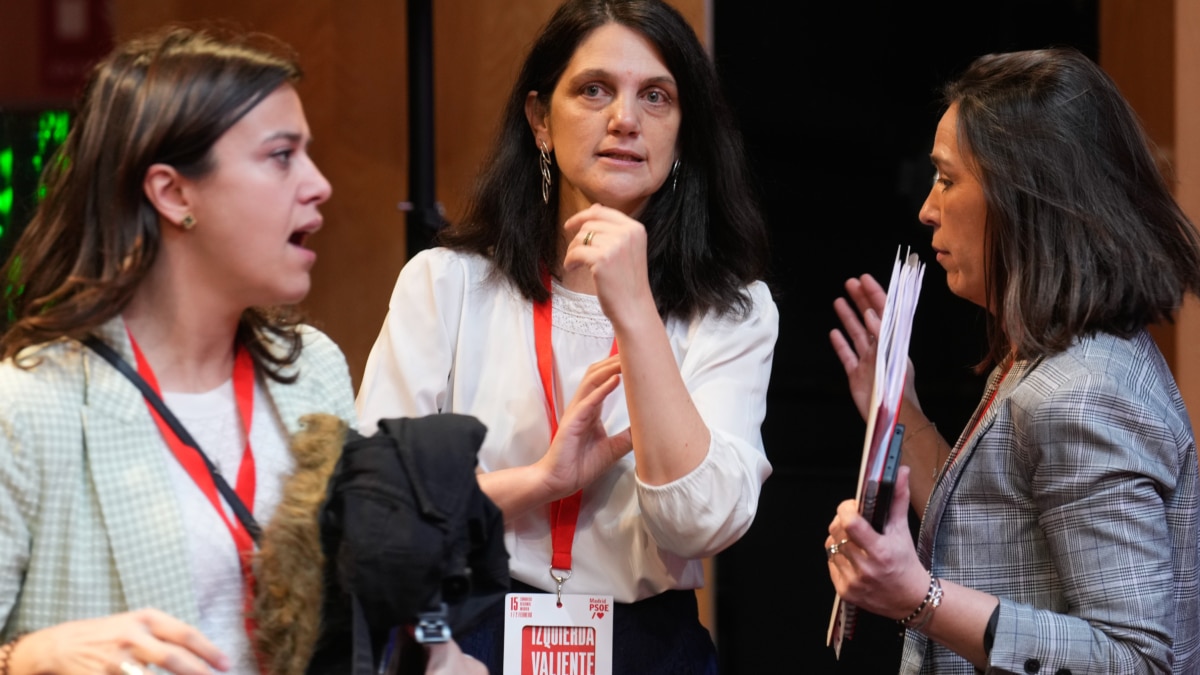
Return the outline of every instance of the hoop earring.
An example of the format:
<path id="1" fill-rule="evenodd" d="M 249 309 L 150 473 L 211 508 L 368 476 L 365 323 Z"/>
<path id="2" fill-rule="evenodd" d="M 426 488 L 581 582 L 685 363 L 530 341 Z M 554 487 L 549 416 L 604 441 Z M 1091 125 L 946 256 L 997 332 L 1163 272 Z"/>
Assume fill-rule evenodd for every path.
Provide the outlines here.
<path id="1" fill-rule="evenodd" d="M 549 150 L 545 142 L 541 140 L 539 150 L 540 154 L 539 161 L 540 170 L 542 178 L 541 185 L 541 192 L 544 204 L 548 204 L 552 184 L 551 163 L 551 159 L 549 155 Z"/>
<path id="2" fill-rule="evenodd" d="M 673 193 L 676 190 L 677 186 L 680 163 L 679 158 L 675 158 L 671 172 L 672 180 L 672 189 Z"/>
<path id="3" fill-rule="evenodd" d="M 191 230 L 196 224 L 196 220 L 194 216 L 189 213 L 184 216 L 180 222 L 180 226 L 185 230 Z"/>

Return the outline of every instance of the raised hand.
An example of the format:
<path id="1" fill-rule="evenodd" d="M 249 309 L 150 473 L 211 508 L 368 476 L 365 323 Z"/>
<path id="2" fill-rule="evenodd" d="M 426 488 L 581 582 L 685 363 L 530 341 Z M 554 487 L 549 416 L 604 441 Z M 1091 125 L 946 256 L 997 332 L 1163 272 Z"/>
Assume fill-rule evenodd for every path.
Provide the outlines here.
<path id="1" fill-rule="evenodd" d="M 645 228 L 641 223 L 617 210 L 599 205 L 594 205 L 568 218 L 564 225 L 565 232 L 571 237 L 563 263 L 564 273 L 569 274 L 584 269 L 589 271 L 605 315 L 615 324 L 620 325 L 633 319 L 639 311 L 657 314 L 648 279 Z"/>
<path id="2" fill-rule="evenodd" d="M 547 453 L 539 462 L 545 471 L 547 482 L 558 499 L 587 486 L 633 448 L 629 429 L 612 436 L 608 435 L 603 425 L 601 413 L 603 401 L 619 385 L 621 364 L 618 356 L 613 356 L 589 366 L 573 398 L 560 419 L 558 431 Z"/>
<path id="3" fill-rule="evenodd" d="M 152 665 L 176 675 L 212 675 L 211 667 L 224 672 L 230 667 L 228 658 L 198 630 L 175 618 L 155 609 L 143 609 L 105 617 L 67 622 L 31 633 L 20 640 L 11 655 L 10 672 L 14 675 L 30 673 L 53 673 L 60 675 L 122 674 L 148 672 L 144 667 Z"/>
<path id="4" fill-rule="evenodd" d="M 844 298 L 835 299 L 834 308 L 843 326 L 844 333 L 836 329 L 830 332 L 830 341 L 847 374 L 853 401 L 864 420 L 868 419 L 868 411 L 875 372 L 877 337 L 881 327 L 881 315 L 885 307 L 887 296 L 882 286 L 869 274 L 847 280 L 845 287 L 853 306 Z M 901 459 L 902 463 L 917 472 L 911 486 L 912 505 L 921 515 L 934 486 L 933 476 L 941 465 L 949 447 L 923 413 L 915 391 L 913 363 L 908 359 L 899 422 L 907 426 Z"/>
<path id="5" fill-rule="evenodd" d="M 846 281 L 845 286 L 848 295 L 854 303 L 854 307 L 844 298 L 837 298 L 834 302 L 834 310 L 843 326 L 843 330 L 833 329 L 829 335 L 832 346 L 847 375 L 854 404 L 865 421 L 868 417 L 868 409 L 875 370 L 877 339 L 881 326 L 880 316 L 886 303 L 886 291 L 869 275 L 864 275 L 860 278 L 852 278 Z"/>
<path id="6" fill-rule="evenodd" d="M 868 418 L 868 408 L 875 371 L 875 362 L 877 350 L 877 337 L 881 328 L 881 316 L 886 304 L 887 295 L 882 286 L 868 273 L 860 277 L 847 280 L 845 286 L 848 295 L 854 306 L 844 298 L 834 300 L 834 310 L 842 324 L 843 332 L 835 329 L 830 332 L 830 341 L 847 374 L 853 401 L 864 420 Z M 910 361 L 907 368 L 904 396 L 907 405 L 919 409 L 914 386 L 914 370 Z"/>

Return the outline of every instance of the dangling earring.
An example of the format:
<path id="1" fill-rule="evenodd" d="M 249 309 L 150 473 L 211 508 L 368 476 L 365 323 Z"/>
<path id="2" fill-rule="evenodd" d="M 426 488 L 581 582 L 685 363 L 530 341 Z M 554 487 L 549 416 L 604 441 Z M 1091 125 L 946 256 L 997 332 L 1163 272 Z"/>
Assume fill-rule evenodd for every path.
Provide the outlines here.
<path id="1" fill-rule="evenodd" d="M 675 191 L 677 187 L 678 177 L 680 162 L 679 158 L 675 158 L 671 172 L 672 180 L 672 190 Z"/>
<path id="2" fill-rule="evenodd" d="M 191 230 L 196 224 L 196 220 L 193 215 L 189 213 L 184 216 L 179 225 L 185 230 Z"/>
<path id="3" fill-rule="evenodd" d="M 539 149 L 540 153 L 539 161 L 541 176 L 542 174 L 541 191 L 544 204 L 548 204 L 551 188 L 552 181 L 551 168 L 551 160 L 549 154 L 549 150 L 545 142 L 541 140 Z"/>

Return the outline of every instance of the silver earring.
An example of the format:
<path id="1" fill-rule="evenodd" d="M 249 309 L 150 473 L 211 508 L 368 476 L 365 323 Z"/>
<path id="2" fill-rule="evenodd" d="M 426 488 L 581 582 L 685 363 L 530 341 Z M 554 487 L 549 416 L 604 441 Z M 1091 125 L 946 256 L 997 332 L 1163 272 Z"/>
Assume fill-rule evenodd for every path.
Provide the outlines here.
<path id="1" fill-rule="evenodd" d="M 542 174 L 541 191 L 544 204 L 548 204 L 551 188 L 552 181 L 551 168 L 551 160 L 549 154 L 549 150 L 545 142 L 541 140 L 539 149 L 540 153 L 539 161 L 541 176 Z"/>
<path id="2" fill-rule="evenodd" d="M 675 191 L 677 187 L 678 177 L 680 162 L 679 158 L 675 158 L 671 172 L 672 178 L 672 190 Z"/>
<path id="3" fill-rule="evenodd" d="M 189 213 L 184 216 L 180 222 L 180 226 L 185 230 L 191 230 L 196 224 L 196 220 L 193 215 Z"/>

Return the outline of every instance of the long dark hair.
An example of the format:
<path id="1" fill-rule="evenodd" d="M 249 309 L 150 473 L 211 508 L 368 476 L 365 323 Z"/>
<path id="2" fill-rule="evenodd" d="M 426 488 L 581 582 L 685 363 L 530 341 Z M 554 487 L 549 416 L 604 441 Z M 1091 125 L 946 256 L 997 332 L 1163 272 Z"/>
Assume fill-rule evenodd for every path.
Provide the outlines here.
<path id="1" fill-rule="evenodd" d="M 749 301 L 743 286 L 764 276 L 767 262 L 766 231 L 749 178 L 741 140 L 721 92 L 715 69 L 691 28 L 676 10 L 659 0 L 569 0 L 557 9 L 533 45 L 509 97 L 494 148 L 477 182 L 465 220 L 441 232 L 439 242 L 454 249 L 476 252 L 492 259 L 496 272 L 511 281 L 527 299 L 542 300 L 549 296 L 539 277 L 543 266 L 554 269 L 558 263 L 557 180 L 548 205 L 542 199 L 537 147 L 525 114 L 527 93 L 535 90 L 548 108 L 549 98 L 579 44 L 597 27 L 616 22 L 641 34 L 655 46 L 677 83 L 682 114 L 678 140 L 679 169 L 676 178 L 668 181 L 649 200 L 640 218 L 647 231 L 647 250 L 650 284 L 660 315 L 687 318 L 707 310 L 747 312 Z"/>
<path id="2" fill-rule="evenodd" d="M 1172 195 L 1153 158 L 1150 144 L 1134 113 L 1109 77 L 1087 57 L 1073 49 L 1051 49 L 989 55 L 977 59 L 962 76 L 944 87 L 945 103 L 957 105 L 959 142 L 966 150 L 983 187 L 987 208 L 985 258 L 986 297 L 991 304 L 988 363 L 999 363 L 1011 354 L 1024 359 L 1066 350 L 1077 337 L 1101 331 L 1129 337 L 1150 323 L 1171 320 L 1185 292 L 1200 290 L 1200 238 Z"/>
<path id="3" fill-rule="evenodd" d="M 236 34 L 214 26 L 202 30 L 174 27 L 123 44 L 96 66 L 88 82 L 71 132 L 42 177 L 47 193 L 2 271 L 11 324 L 0 340 L 0 358 L 12 357 L 25 347 L 64 337 L 81 338 L 125 309 L 157 257 L 161 241 L 159 215 L 142 190 L 144 177 L 151 164 L 166 163 L 192 179 L 202 177 L 214 168 L 210 149 L 230 127 L 281 85 L 297 81 L 301 73 L 289 48 L 268 36 Z M 278 367 L 294 362 L 301 350 L 297 313 L 288 308 L 249 308 L 242 315 L 236 336 L 268 374 L 279 379 Z M 268 342 L 283 342 L 283 354 L 270 348 Z"/>

